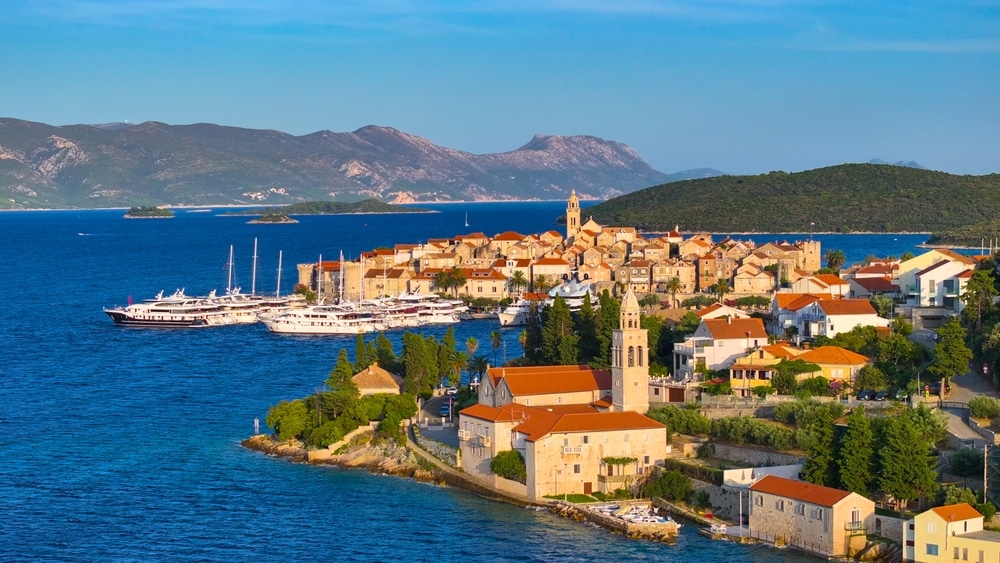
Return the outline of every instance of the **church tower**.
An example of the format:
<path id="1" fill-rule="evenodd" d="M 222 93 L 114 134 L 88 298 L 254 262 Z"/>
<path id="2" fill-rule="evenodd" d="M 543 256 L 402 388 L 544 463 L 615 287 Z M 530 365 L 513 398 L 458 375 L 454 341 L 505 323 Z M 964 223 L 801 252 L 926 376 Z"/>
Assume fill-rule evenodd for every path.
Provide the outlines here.
<path id="1" fill-rule="evenodd" d="M 629 290 L 622 300 L 620 316 L 620 328 L 613 331 L 612 350 L 612 412 L 633 411 L 645 414 L 649 407 L 648 396 L 649 390 L 648 343 L 647 330 L 640 328 L 640 308 L 633 292 Z"/>
<path id="2" fill-rule="evenodd" d="M 566 214 L 566 240 L 575 238 L 581 229 L 580 215 L 580 204 L 574 188 L 571 193 L 567 203 Z"/>

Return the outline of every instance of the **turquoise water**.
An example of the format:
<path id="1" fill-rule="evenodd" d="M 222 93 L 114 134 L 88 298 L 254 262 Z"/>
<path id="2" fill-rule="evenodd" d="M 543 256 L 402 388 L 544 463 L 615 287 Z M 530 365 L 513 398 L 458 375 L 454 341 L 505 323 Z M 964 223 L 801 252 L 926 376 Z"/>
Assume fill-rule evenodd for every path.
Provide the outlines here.
<path id="1" fill-rule="evenodd" d="M 235 245 L 238 281 L 249 291 L 253 238 L 259 238 L 259 290 L 274 290 L 278 249 L 284 250 L 283 287 L 289 289 L 296 278 L 295 263 L 335 257 L 342 248 L 348 257 L 377 246 L 476 231 L 492 234 L 509 229 L 530 233 L 550 229 L 563 203 L 441 205 L 439 214 L 302 217 L 299 225 L 246 225 L 246 219 L 180 211 L 173 220 L 123 220 L 122 211 L 0 212 L 0 351 L 4 352 L 0 380 L 0 561 L 276 561 L 588 561 L 633 560 L 724 562 L 736 558 L 754 561 L 788 561 L 796 556 L 763 548 L 748 548 L 702 539 L 688 525 L 676 546 L 628 541 L 604 531 L 530 510 L 489 502 L 456 490 L 355 471 L 297 465 L 243 450 L 239 445 L 272 403 L 312 393 L 322 382 L 343 346 L 353 354 L 353 338 L 293 337 L 271 334 L 259 325 L 195 330 L 128 329 L 114 326 L 100 309 L 183 287 L 193 295 L 226 285 L 229 244 Z M 852 261 L 872 252 L 899 255 L 922 236 L 834 238 Z M 489 321 L 458 324 L 458 340 L 477 336 L 481 352 L 490 355 L 488 333 L 497 327 Z M 519 352 L 515 331 L 504 331 L 509 355 Z"/>

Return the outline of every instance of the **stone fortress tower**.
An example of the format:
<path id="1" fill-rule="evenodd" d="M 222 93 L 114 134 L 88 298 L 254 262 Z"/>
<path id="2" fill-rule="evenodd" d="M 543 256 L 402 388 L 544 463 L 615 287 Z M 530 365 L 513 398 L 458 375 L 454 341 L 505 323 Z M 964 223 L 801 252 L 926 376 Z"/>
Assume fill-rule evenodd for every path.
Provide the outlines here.
<path id="1" fill-rule="evenodd" d="M 649 409 L 648 388 L 649 384 L 648 363 L 648 343 L 647 330 L 640 328 L 640 308 L 633 292 L 629 289 L 622 301 L 620 315 L 620 328 L 613 331 L 612 350 L 612 412 L 632 411 L 644 414 Z"/>

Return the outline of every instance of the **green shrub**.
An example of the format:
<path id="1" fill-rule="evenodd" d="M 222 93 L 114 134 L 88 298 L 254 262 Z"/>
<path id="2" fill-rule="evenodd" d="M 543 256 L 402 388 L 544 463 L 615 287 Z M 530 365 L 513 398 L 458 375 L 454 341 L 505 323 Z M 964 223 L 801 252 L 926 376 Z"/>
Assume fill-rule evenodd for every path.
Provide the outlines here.
<path id="1" fill-rule="evenodd" d="M 836 402 L 820 402 L 809 399 L 792 402 L 778 403 L 774 408 L 774 419 L 778 422 L 806 429 L 822 412 L 828 412 L 834 420 L 839 419 L 845 412 L 844 406 Z"/>
<path id="2" fill-rule="evenodd" d="M 504 478 L 526 484 L 526 467 L 524 459 L 518 451 L 514 450 L 509 450 L 498 453 L 491 461 L 490 468 L 493 473 Z"/>
<path id="3" fill-rule="evenodd" d="M 976 396 L 968 402 L 971 417 L 990 419 L 1000 416 L 1000 400 L 992 397 L 984 396 Z"/>
<path id="4" fill-rule="evenodd" d="M 668 470 L 675 470 L 693 479 L 706 482 L 720 486 L 723 484 L 723 470 L 713 467 L 690 464 L 674 459 L 668 458 L 663 461 L 664 467 Z"/>
<path id="5" fill-rule="evenodd" d="M 691 435 L 707 435 L 711 428 L 711 422 L 696 410 L 687 408 L 681 408 L 671 405 L 651 409 L 647 412 L 647 416 L 666 425 L 670 432 Z"/>
<path id="6" fill-rule="evenodd" d="M 687 499 L 693 491 L 690 478 L 675 469 L 669 471 L 665 471 L 657 478 L 648 482 L 643 489 L 642 496 L 647 498 L 660 497 L 668 500 L 675 501 Z"/>
<path id="7" fill-rule="evenodd" d="M 791 449 L 796 443 L 795 432 L 791 429 L 756 418 L 746 416 L 719 418 L 712 422 L 712 435 L 718 438 L 740 444 L 748 443 L 783 450 Z"/>

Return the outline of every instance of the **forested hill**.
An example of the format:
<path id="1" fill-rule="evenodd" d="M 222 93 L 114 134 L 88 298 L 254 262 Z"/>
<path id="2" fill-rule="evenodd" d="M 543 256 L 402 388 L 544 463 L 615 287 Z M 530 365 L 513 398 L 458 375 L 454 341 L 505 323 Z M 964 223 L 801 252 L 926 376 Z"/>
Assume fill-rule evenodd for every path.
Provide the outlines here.
<path id="1" fill-rule="evenodd" d="M 666 231 L 679 224 L 684 231 L 706 231 L 720 233 L 756 232 L 883 232 L 921 232 L 938 231 L 981 222 L 1000 216 L 1000 174 L 965 176 L 898 166 L 866 164 L 846 164 L 794 173 L 776 172 L 752 176 L 723 176 L 662 184 L 619 197 L 585 210 L 601 224 L 630 225 L 649 231 Z"/>

